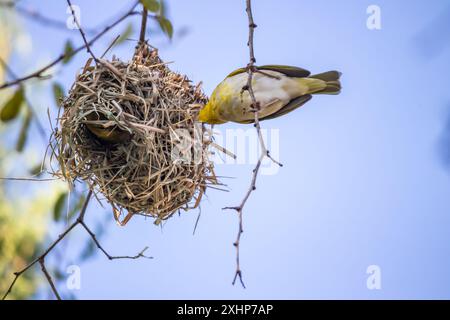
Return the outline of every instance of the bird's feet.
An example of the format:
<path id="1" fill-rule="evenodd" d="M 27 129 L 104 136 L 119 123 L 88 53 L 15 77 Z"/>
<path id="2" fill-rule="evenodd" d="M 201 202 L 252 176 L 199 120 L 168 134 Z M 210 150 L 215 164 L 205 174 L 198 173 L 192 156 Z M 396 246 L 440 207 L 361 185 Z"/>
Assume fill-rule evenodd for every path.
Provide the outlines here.
<path id="1" fill-rule="evenodd" d="M 257 112 L 259 112 L 261 109 L 260 103 L 257 101 L 256 103 L 252 103 L 250 106 L 249 110 L 254 113 Z"/>

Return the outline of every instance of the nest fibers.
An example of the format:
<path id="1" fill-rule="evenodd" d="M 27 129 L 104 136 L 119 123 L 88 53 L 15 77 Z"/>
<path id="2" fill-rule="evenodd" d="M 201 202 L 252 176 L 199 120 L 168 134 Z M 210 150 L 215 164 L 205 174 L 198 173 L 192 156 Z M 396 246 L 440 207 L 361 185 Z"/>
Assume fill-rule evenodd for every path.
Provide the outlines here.
<path id="1" fill-rule="evenodd" d="M 199 85 L 193 87 L 186 76 L 171 71 L 159 58 L 156 50 L 144 45 L 137 50 L 132 61 L 128 64 L 116 59 L 110 61 L 100 60 L 94 67 L 89 60 L 63 102 L 64 111 L 59 120 L 60 127 L 55 130 L 52 140 L 53 154 L 59 161 L 60 168 L 55 174 L 71 183 L 80 178 L 102 193 L 111 204 L 117 221 L 124 224 L 136 213 L 156 218 L 156 222 L 166 219 L 179 209 L 187 210 L 198 205 L 207 185 L 216 183 L 212 164 L 208 159 L 208 146 L 210 142 L 204 127 L 195 121 L 199 108 L 207 102 L 207 98 L 202 92 Z M 120 216 L 126 209 L 126 217 L 120 222 Z"/>

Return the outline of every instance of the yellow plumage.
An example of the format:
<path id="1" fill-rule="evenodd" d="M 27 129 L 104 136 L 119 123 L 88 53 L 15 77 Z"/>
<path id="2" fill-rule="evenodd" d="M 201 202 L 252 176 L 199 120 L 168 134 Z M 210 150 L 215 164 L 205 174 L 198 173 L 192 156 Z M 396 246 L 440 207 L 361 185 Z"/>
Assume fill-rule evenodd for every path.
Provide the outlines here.
<path id="1" fill-rule="evenodd" d="M 341 88 L 339 80 L 340 73 L 336 71 L 331 71 L 311 76 L 309 71 L 295 67 L 277 65 L 261 66 L 253 73 L 252 86 L 256 100 L 260 103 L 259 120 L 265 120 L 281 116 L 299 107 L 311 99 L 311 94 L 338 94 Z M 209 101 L 200 112 L 198 117 L 198 121 L 213 124 L 220 124 L 230 121 L 240 123 L 250 123 L 254 121 L 254 113 L 251 109 L 251 99 L 248 91 L 241 90 L 247 83 L 248 75 L 243 68 L 230 73 L 214 90 Z"/>

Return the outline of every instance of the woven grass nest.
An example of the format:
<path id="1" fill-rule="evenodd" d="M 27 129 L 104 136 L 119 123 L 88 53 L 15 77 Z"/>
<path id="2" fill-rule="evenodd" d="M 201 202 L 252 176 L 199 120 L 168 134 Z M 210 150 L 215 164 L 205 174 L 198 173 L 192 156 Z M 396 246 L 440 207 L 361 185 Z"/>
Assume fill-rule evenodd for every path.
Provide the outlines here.
<path id="1" fill-rule="evenodd" d="M 195 86 L 183 75 L 173 72 L 159 59 L 157 50 L 143 44 L 137 49 L 131 62 L 126 63 L 114 58 L 110 61 L 101 60 L 94 65 L 91 58 L 82 70 L 62 104 L 63 112 L 59 119 L 59 125 L 52 137 L 53 154 L 59 162 L 58 176 L 72 183 L 78 179 L 86 181 L 92 189 L 100 192 L 112 206 L 116 220 L 123 225 L 135 214 L 155 217 L 155 224 L 168 218 L 180 209 L 188 210 L 197 206 L 207 186 L 216 182 L 212 164 L 208 159 L 209 138 L 205 128 L 195 121 L 199 108 L 207 102 L 207 97 L 203 94 L 199 85 Z"/>

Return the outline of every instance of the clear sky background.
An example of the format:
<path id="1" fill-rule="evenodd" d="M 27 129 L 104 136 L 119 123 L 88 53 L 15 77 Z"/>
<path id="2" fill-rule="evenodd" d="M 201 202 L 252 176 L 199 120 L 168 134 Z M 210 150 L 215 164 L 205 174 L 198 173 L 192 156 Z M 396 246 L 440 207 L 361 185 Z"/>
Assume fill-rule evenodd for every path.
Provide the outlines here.
<path id="1" fill-rule="evenodd" d="M 254 0 L 253 9 L 257 28 L 255 32 L 255 51 L 258 64 L 284 64 L 300 66 L 316 73 L 336 69 L 342 72 L 343 92 L 338 96 L 318 96 L 306 105 L 285 117 L 263 123 L 264 128 L 280 130 L 279 158 L 284 165 L 277 174 L 260 176 L 257 189 L 245 207 L 241 255 L 243 274 L 247 289 L 231 285 L 235 267 L 235 251 L 233 245 L 237 230 L 237 218 L 233 211 L 222 211 L 222 207 L 239 203 L 250 182 L 252 165 L 217 165 L 217 175 L 235 177 L 225 180 L 231 192 L 210 191 L 202 204 L 202 213 L 196 234 L 191 235 L 198 211 L 173 217 L 161 229 L 153 225 L 151 219 L 135 218 L 125 227 L 116 226 L 110 213 L 93 204 L 88 211 L 88 222 L 108 224 L 101 240 L 111 254 L 135 254 L 147 245 L 154 260 L 109 261 L 99 252 L 91 259 L 81 265 L 81 290 L 74 292 L 77 298 L 200 299 L 247 299 L 356 298 L 360 299 L 401 298 L 450 298 L 450 178 L 444 161 L 446 137 L 450 103 L 449 1 L 402 0 L 288 1 Z M 186 74 L 195 82 L 202 81 L 207 95 L 232 70 L 248 63 L 247 22 L 243 0 L 214 1 L 208 0 L 173 1 L 169 3 L 169 15 L 175 26 L 175 36 L 172 44 L 158 34 L 148 34 L 151 43 L 159 47 L 161 58 L 174 62 L 170 67 Z M 69 36 L 78 44 L 83 43 L 77 31 L 55 30 L 27 21 L 32 39 L 32 50 L 20 60 L 12 61 L 16 73 L 30 71 L 61 53 L 65 38 Z M 80 6 L 83 26 L 92 27 L 127 10 L 131 1 L 72 1 Z M 49 16 L 66 20 L 65 1 L 24 1 Z M 68 88 L 73 81 L 75 72 L 89 56 L 83 51 L 56 78 Z M 381 8 L 381 30 L 368 30 L 366 8 L 373 4 Z M 376 264 L 381 270 L 381 290 L 368 290 L 366 268 Z M 70 257 L 86 234 L 79 230 L 69 237 L 69 246 L 62 264 L 80 264 Z M 125 60 L 131 57 L 135 42 L 129 41 L 112 52 Z M 102 53 L 112 38 L 124 29 L 124 24 L 92 48 L 97 54 Z M 50 105 L 41 105 L 42 121 L 46 122 L 45 109 Z M 135 40 L 140 18 L 135 17 Z M 45 297 L 48 290 L 44 283 L 41 296 Z M 238 128 L 234 123 L 222 128 Z"/>

